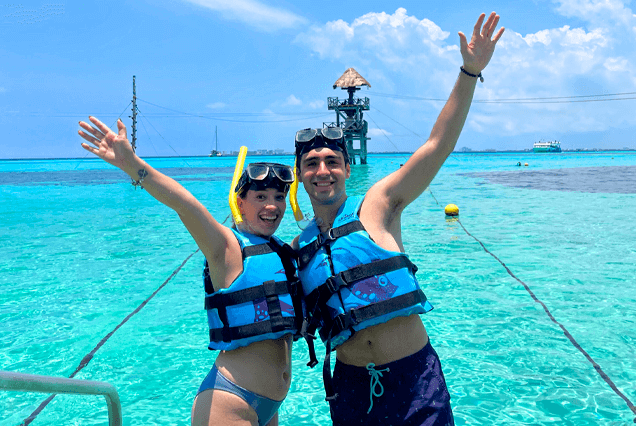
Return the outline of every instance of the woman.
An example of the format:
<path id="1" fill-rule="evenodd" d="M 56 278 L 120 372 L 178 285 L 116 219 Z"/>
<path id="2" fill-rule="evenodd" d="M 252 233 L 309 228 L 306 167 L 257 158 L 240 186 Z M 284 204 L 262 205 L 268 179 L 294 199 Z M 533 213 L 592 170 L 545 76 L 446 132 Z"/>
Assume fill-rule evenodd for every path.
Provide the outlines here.
<path id="1" fill-rule="evenodd" d="M 286 210 L 285 198 L 293 179 L 292 167 L 270 163 L 257 163 L 248 165 L 237 185 L 237 223 L 233 230 L 217 222 L 199 201 L 177 182 L 154 169 L 136 155 L 127 139 L 126 128 L 121 120 L 117 121 L 118 135 L 94 117 L 89 117 L 90 123 L 80 122 L 79 135 L 89 143 L 82 143 L 83 148 L 127 173 L 135 186 L 141 186 L 156 199 L 176 211 L 205 256 L 206 307 L 210 329 L 210 349 L 220 350 L 214 366 L 200 387 L 192 408 L 192 425 L 227 425 L 278 426 L 278 409 L 289 390 L 291 379 L 291 349 L 293 336 L 299 331 L 298 320 L 293 312 L 300 312 L 299 300 L 291 295 L 296 293 L 295 264 L 285 245 L 273 236 Z"/>

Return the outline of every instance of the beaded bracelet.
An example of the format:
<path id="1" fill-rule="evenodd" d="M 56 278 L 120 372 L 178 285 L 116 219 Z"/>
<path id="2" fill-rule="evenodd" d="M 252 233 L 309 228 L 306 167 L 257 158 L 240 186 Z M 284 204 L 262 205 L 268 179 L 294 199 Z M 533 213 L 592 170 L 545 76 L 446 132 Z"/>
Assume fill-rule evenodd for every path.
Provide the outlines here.
<path id="1" fill-rule="evenodd" d="M 137 190 L 137 187 L 141 187 L 142 190 L 143 188 L 142 183 L 144 179 L 148 174 L 145 170 L 145 167 L 144 169 L 138 170 L 138 172 L 139 180 L 135 181 L 136 180 L 132 179 L 132 184 Z"/>
<path id="2" fill-rule="evenodd" d="M 478 75 L 472 74 L 465 70 L 463 66 L 460 66 L 460 70 L 465 74 L 471 77 L 475 78 L 479 78 L 482 83 L 484 82 L 484 79 L 481 72 Z"/>

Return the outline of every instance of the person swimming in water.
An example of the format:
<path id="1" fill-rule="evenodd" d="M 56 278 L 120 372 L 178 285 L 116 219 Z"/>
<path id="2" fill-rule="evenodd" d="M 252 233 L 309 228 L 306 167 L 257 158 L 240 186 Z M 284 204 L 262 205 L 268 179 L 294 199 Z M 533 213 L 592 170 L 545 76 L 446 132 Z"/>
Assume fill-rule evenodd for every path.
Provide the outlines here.
<path id="1" fill-rule="evenodd" d="M 300 300 L 297 296 L 296 264 L 289 248 L 273 235 L 280 224 L 286 209 L 286 196 L 295 176 L 290 166 L 272 163 L 250 163 L 243 172 L 236 188 L 237 216 L 233 227 L 227 227 L 218 222 L 194 196 L 177 182 L 153 168 L 135 154 L 127 138 L 126 128 L 121 119 L 117 121 L 117 134 L 95 117 L 89 117 L 89 123 L 80 121 L 79 135 L 85 140 L 81 147 L 130 175 L 134 186 L 140 186 L 155 198 L 176 212 L 205 256 L 204 278 L 210 338 L 209 348 L 220 351 L 212 368 L 200 387 L 192 407 L 192 425 L 227 425 L 278 426 L 278 409 L 287 395 L 291 382 L 291 358 L 293 337 L 298 334 L 301 318 Z"/>

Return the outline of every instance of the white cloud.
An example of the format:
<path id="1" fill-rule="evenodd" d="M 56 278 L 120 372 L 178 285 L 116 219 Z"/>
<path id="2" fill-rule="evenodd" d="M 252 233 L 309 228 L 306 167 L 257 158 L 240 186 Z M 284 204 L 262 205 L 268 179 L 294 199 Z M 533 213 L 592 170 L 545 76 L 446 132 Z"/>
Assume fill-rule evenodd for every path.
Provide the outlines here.
<path id="1" fill-rule="evenodd" d="M 630 62 L 625 58 L 619 57 L 617 58 L 607 58 L 603 64 L 606 69 L 611 72 L 625 72 L 629 70 Z"/>
<path id="2" fill-rule="evenodd" d="M 420 20 L 413 16 L 408 16 L 405 8 L 399 8 L 392 16 L 384 12 L 378 13 L 368 13 L 356 19 L 350 24 L 342 20 L 328 22 L 322 27 L 312 26 L 309 30 L 298 35 L 295 41 L 300 44 L 307 46 L 322 58 L 338 59 L 347 58 L 351 63 L 357 60 L 370 61 L 379 61 L 390 67 L 400 67 L 410 63 L 422 62 L 428 59 L 445 55 L 449 49 L 444 42 L 448 37 L 450 33 L 445 31 L 428 19 Z"/>
<path id="3" fill-rule="evenodd" d="M 221 109 L 225 107 L 226 105 L 225 103 L 221 102 L 217 102 L 213 103 L 206 105 L 207 108 L 214 109 Z"/>
<path id="4" fill-rule="evenodd" d="M 593 24 L 610 23 L 614 24 L 618 23 L 630 26 L 634 23 L 636 19 L 631 9 L 627 8 L 624 1 L 620 0 L 553 0 L 558 6 L 556 11 L 567 17 L 576 17 Z"/>
<path id="5" fill-rule="evenodd" d="M 296 98 L 293 94 L 288 97 L 287 98 L 283 104 L 284 105 L 297 106 L 302 104 L 302 101 L 297 98 Z"/>
<path id="6" fill-rule="evenodd" d="M 544 29 L 530 34 L 520 34 L 508 28 L 499 43 L 490 64 L 484 71 L 485 83 L 478 86 L 474 99 L 503 99 L 593 95 L 636 91 L 636 47 L 626 37 L 636 25 L 634 14 L 620 0 L 555 0 L 559 13 L 575 16 L 590 24 L 579 27 L 568 26 L 569 19 L 563 18 L 561 27 Z M 332 21 L 320 26 L 313 26 L 297 36 L 296 43 L 305 46 L 319 57 L 342 64 L 343 70 L 353 65 L 372 84 L 374 91 L 426 98 L 447 98 L 456 77 L 461 59 L 458 38 L 429 20 L 409 16 L 405 9 L 398 9 L 394 14 L 368 13 L 348 23 L 342 20 Z M 626 106 L 626 101 L 532 104 L 474 104 L 466 126 L 480 132 L 501 135 L 516 135 L 533 132 L 601 131 L 619 123 L 636 125 L 636 118 Z M 404 119 L 418 116 L 418 112 L 430 107 L 429 103 L 388 98 L 394 108 L 405 112 Z M 453 33 L 460 30 L 467 34 L 472 28 L 452 28 Z M 505 26 L 505 16 L 500 23 Z"/>
<path id="7" fill-rule="evenodd" d="M 4 87 L 0 87 L 0 93 L 2 93 L 6 92 L 6 89 Z"/>
<path id="8" fill-rule="evenodd" d="M 390 136 L 393 134 L 387 130 L 383 129 L 375 128 L 370 128 L 368 131 L 367 135 L 370 137 L 383 137 Z"/>
<path id="9" fill-rule="evenodd" d="M 326 103 L 322 100 L 318 100 L 309 103 L 308 106 L 313 109 L 323 109 L 325 104 Z"/>
<path id="10" fill-rule="evenodd" d="M 258 30 L 269 32 L 284 29 L 294 28 L 302 24 L 306 23 L 306 19 L 292 12 L 279 8 L 272 7 L 264 4 L 256 0 L 184 0 L 186 1 L 221 13 L 225 19 L 242 22 Z"/>

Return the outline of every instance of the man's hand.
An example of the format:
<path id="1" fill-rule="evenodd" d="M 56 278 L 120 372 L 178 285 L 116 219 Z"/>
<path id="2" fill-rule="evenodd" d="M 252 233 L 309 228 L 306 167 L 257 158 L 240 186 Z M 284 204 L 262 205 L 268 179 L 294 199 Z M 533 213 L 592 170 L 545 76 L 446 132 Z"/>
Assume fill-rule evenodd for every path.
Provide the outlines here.
<path id="1" fill-rule="evenodd" d="M 492 12 L 485 23 L 482 27 L 485 18 L 485 14 L 481 14 L 476 24 L 469 44 L 465 35 L 461 32 L 458 33 L 460 40 L 460 45 L 464 68 L 467 72 L 477 75 L 487 66 L 493 54 L 496 44 L 503 34 L 505 29 L 502 27 L 493 38 L 492 37 L 500 18 L 495 12 Z"/>
<path id="2" fill-rule="evenodd" d="M 113 132 L 103 123 L 96 118 L 91 116 L 89 119 L 94 126 L 85 122 L 80 121 L 79 124 L 87 133 L 81 130 L 77 131 L 80 136 L 92 145 L 85 143 L 81 144 L 83 148 L 109 163 L 125 171 L 129 167 L 133 164 L 135 155 L 127 138 L 126 128 L 121 120 L 117 120 L 118 133 Z"/>

